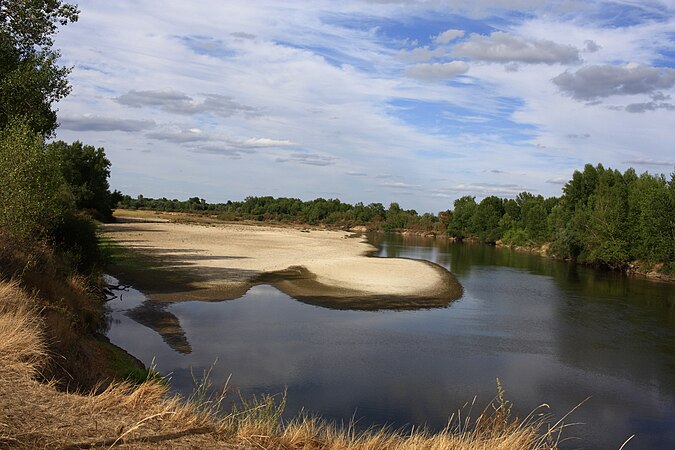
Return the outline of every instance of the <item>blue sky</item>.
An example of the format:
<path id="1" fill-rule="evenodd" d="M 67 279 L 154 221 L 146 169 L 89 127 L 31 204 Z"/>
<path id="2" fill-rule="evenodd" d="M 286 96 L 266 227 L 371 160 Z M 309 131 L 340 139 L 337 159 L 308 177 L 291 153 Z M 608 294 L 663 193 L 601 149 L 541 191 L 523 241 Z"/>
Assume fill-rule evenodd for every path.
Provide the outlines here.
<path id="1" fill-rule="evenodd" d="M 62 63 L 73 67 L 71 95 L 58 104 L 60 125 L 56 138 L 104 147 L 112 163 L 111 186 L 131 195 L 174 198 L 201 197 L 213 202 L 242 199 L 252 194 L 303 198 L 336 197 L 348 202 L 398 202 L 404 207 L 432 213 L 452 207 L 453 200 L 464 195 L 512 197 L 525 190 L 546 196 L 560 195 L 563 183 L 586 163 L 670 175 L 675 166 L 675 1 L 579 1 L 511 0 L 489 1 L 400 0 L 281 2 L 273 1 L 217 2 L 160 2 L 119 0 L 115 2 L 80 1 L 80 20 L 60 30 L 56 44 L 62 51 Z"/>

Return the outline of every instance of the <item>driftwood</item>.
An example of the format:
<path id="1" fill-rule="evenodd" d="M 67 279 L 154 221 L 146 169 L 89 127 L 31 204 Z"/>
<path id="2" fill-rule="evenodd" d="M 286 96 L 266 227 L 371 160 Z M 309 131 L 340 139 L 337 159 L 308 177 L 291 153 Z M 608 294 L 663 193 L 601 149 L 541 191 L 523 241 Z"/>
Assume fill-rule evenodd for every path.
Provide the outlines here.
<path id="1" fill-rule="evenodd" d="M 114 291 L 121 291 L 125 292 L 129 290 L 131 286 L 119 283 L 121 284 L 107 284 L 107 286 L 102 289 L 102 291 L 105 297 L 105 301 L 113 300 L 119 298 L 121 295 L 116 294 Z"/>

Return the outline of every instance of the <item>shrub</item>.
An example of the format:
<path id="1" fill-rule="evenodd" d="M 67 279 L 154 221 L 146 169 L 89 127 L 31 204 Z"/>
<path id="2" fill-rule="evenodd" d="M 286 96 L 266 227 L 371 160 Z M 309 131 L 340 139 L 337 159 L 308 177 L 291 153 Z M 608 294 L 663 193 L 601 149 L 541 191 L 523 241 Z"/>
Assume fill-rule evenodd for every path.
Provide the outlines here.
<path id="1" fill-rule="evenodd" d="M 53 229 L 61 225 L 66 214 L 73 210 L 74 205 L 72 196 L 54 160 L 47 154 L 42 136 L 32 131 L 25 120 L 14 120 L 0 134 L 0 225 L 20 240 L 25 240 L 48 237 Z"/>

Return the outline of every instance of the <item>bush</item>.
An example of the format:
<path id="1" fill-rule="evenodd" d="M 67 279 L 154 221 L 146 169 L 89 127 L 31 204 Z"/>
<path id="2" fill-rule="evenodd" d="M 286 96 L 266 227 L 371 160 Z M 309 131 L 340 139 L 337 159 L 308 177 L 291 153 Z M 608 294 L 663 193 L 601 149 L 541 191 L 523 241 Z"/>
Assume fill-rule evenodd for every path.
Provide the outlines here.
<path id="1" fill-rule="evenodd" d="M 25 120 L 15 120 L 0 132 L 0 226 L 7 230 L 18 239 L 24 240 L 47 238 L 53 229 L 63 224 L 65 216 L 74 209 L 73 198 L 56 163 L 46 151 L 42 136 L 32 131 Z"/>
<path id="2" fill-rule="evenodd" d="M 521 228 L 516 228 L 514 229 L 510 229 L 505 232 L 502 238 L 502 242 L 507 245 L 524 246 L 529 246 L 534 243 L 530 240 L 527 232 Z"/>
<path id="3" fill-rule="evenodd" d="M 101 259 L 101 256 L 98 244 L 98 238 L 96 234 L 97 225 L 86 213 L 80 212 L 73 212 L 65 215 L 64 219 L 54 228 L 50 237 L 50 241 L 55 248 L 62 252 L 63 256 L 68 260 L 70 266 L 82 273 L 90 273 L 97 266 Z"/>

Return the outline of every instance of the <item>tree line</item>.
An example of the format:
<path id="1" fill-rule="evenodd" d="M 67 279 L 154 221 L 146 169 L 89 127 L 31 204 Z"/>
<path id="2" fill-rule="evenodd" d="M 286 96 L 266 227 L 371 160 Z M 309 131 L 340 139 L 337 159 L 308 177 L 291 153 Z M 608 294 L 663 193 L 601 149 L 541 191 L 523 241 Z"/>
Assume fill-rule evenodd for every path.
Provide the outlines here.
<path id="1" fill-rule="evenodd" d="M 86 272 L 92 271 L 99 259 L 95 220 L 104 221 L 112 219 L 112 208 L 119 200 L 118 193 L 111 193 L 108 184 L 110 165 L 103 148 L 95 148 L 77 141 L 71 144 L 61 141 L 48 143 L 58 125 L 54 104 L 69 94 L 70 88 L 67 77 L 71 69 L 57 65 L 59 51 L 53 48 L 53 37 L 59 27 L 78 20 L 77 6 L 55 0 L 45 2 L 10 0 L 3 0 L 0 4 L 0 232 L 7 234 L 25 248 L 44 243 L 64 257 L 64 265 Z"/>
<path id="2" fill-rule="evenodd" d="M 475 197 L 463 197 L 455 201 L 448 233 L 457 238 L 473 238 L 488 242 L 501 242 L 508 245 L 531 246 L 550 244 L 549 253 L 583 263 L 601 265 L 613 268 L 624 268 L 630 261 L 641 260 L 654 263 L 665 263 L 667 272 L 675 269 L 675 173 L 668 180 L 664 175 L 638 174 L 631 168 L 622 173 L 599 165 L 586 164 L 583 171 L 575 171 L 571 180 L 566 183 L 561 197 L 542 198 L 523 191 L 514 199 L 502 199 L 491 195 L 476 203 Z"/>
<path id="3" fill-rule="evenodd" d="M 576 171 L 563 188 L 563 196 L 546 198 L 524 191 L 514 198 L 486 197 L 477 202 L 475 196 L 464 196 L 454 201 L 453 208 L 435 215 L 402 209 L 398 203 L 391 203 L 387 209 L 380 203 L 350 205 L 337 199 L 318 198 L 307 202 L 296 198 L 248 197 L 242 201 L 229 201 L 225 203 L 209 203 L 197 196 L 181 202 L 176 199 L 121 196 L 118 207 L 164 211 L 186 211 L 211 213 L 224 220 L 250 220 L 286 222 L 346 227 L 365 226 L 372 230 L 403 231 L 444 234 L 458 240 L 477 240 L 485 243 L 529 247 L 547 246 L 549 254 L 583 263 L 619 269 L 636 260 L 664 264 L 666 272 L 675 270 L 675 173 L 668 180 L 664 175 L 638 174 L 631 168 L 624 172 L 587 164 L 582 171 Z"/>
<path id="4" fill-rule="evenodd" d="M 135 198 L 123 194 L 118 204 L 119 208 L 175 212 L 200 212 L 217 214 L 218 219 L 230 221 L 248 220 L 317 225 L 325 225 L 341 227 L 366 226 L 372 229 L 391 231 L 411 230 L 423 232 L 444 232 L 445 227 L 436 215 L 428 213 L 420 215 L 414 210 L 404 210 L 396 201 L 386 207 L 381 203 L 371 203 L 367 205 L 361 203 L 351 204 L 342 202 L 338 199 L 329 199 L 319 198 L 308 201 L 292 198 L 264 196 L 257 197 L 251 196 L 242 201 L 229 201 L 225 203 L 209 203 L 198 197 L 193 197 L 183 201 L 177 199 L 157 198 L 148 198 L 141 195 Z"/>

